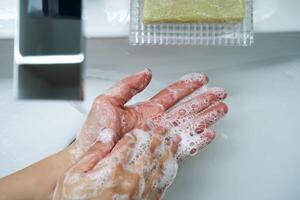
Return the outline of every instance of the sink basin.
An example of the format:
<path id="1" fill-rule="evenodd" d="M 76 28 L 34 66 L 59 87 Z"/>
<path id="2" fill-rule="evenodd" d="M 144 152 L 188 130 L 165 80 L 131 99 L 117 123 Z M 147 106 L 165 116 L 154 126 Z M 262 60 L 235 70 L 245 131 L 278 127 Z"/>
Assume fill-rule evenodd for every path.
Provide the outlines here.
<path id="1" fill-rule="evenodd" d="M 101 76 L 99 80 L 99 91 L 110 84 L 101 77 L 111 77 L 118 72 L 114 79 L 139 70 L 145 67 L 150 67 L 153 71 L 155 80 L 149 85 L 150 89 L 136 101 L 147 97 L 156 92 L 163 86 L 178 78 L 185 73 L 200 71 L 208 74 L 210 78 L 210 86 L 222 86 L 228 90 L 229 96 L 226 101 L 230 109 L 227 117 L 218 123 L 214 128 L 217 132 L 217 138 L 197 156 L 181 164 L 176 181 L 170 188 L 165 196 L 165 200 L 193 200 L 197 199 L 214 200 L 224 199 L 233 200 L 280 200 L 284 199 L 295 200 L 300 199 L 299 187 L 300 183 L 300 150 L 299 145 L 300 135 L 299 118 L 300 108 L 299 104 L 300 100 L 300 33 L 268 33 L 266 34 L 257 34 L 255 44 L 250 48 L 212 47 L 140 47 L 128 46 L 128 39 L 91 39 L 87 41 L 87 69 Z M 0 101 L 1 114 L 0 123 L 1 127 L 0 134 L 0 176 L 3 176 L 56 151 L 66 146 L 78 131 L 85 116 L 78 111 L 78 103 L 60 102 L 12 102 L 12 96 L 4 94 L 11 92 L 9 82 L 2 80 L 0 84 L 0 91 L 5 99 Z M 93 87 L 87 88 L 87 96 L 97 89 L 98 82 L 94 82 Z M 85 104 L 83 113 L 87 112 L 89 104 Z M 14 106 L 9 107 L 1 105 L 4 103 Z"/>
<path id="2" fill-rule="evenodd" d="M 67 102 L 49 101 L 17 101 L 15 100 L 12 88 L 12 79 L 0 79 L 0 124 L 1 128 L 0 133 L 0 177 L 7 175 L 43 158 L 48 155 L 52 154 L 65 147 L 72 141 L 80 129 L 80 125 L 83 120 L 83 115 L 73 108 L 71 104 Z"/>
<path id="3" fill-rule="evenodd" d="M 290 33 L 280 34 L 270 33 L 268 34 L 257 34 L 254 46 L 250 48 L 210 47 L 129 47 L 126 39 L 110 40 L 89 40 L 87 50 L 89 57 L 88 66 L 107 70 L 130 73 L 145 66 L 151 67 L 157 79 L 166 84 L 185 73 L 199 71 L 207 73 L 210 78 L 210 86 L 222 86 L 228 90 L 229 96 L 226 101 L 229 106 L 229 113 L 227 117 L 216 125 L 217 137 L 215 141 L 194 158 L 182 164 L 176 180 L 167 193 L 165 200 L 179 200 L 184 199 L 188 200 L 201 199 L 217 200 L 221 199 L 242 200 L 279 200 L 284 199 L 295 200 L 300 199 L 299 187 L 300 181 L 300 157 L 299 136 L 300 90 L 300 33 Z"/>

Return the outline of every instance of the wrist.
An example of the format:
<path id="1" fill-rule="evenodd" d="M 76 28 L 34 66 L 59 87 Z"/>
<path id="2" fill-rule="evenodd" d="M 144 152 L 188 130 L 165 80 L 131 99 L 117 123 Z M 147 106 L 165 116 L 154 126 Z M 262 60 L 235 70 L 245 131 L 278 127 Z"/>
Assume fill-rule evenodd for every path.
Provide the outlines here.
<path id="1" fill-rule="evenodd" d="M 75 141 L 61 152 L 65 158 L 66 161 L 67 159 L 71 166 L 72 165 L 78 161 L 84 154 L 86 150 L 81 147 L 83 146 L 79 144 L 78 140 L 75 140 Z"/>
<path id="2" fill-rule="evenodd" d="M 63 172 L 67 170 L 67 169 L 73 165 L 73 159 L 71 154 L 70 153 L 70 146 L 68 146 L 68 147 L 62 150 L 54 155 L 54 160 L 57 162 L 52 164 L 55 165 L 52 167 L 56 168 L 60 168 L 59 169 L 58 171 Z"/>

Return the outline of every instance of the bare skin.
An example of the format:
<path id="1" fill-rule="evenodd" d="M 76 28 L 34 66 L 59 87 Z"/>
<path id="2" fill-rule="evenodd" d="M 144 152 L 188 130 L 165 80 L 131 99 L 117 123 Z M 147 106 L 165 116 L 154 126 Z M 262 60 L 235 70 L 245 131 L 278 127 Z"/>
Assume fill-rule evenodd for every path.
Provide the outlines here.
<path id="1" fill-rule="evenodd" d="M 54 197 L 55 200 L 86 199 L 87 200 L 98 199 L 109 200 L 113 199 L 144 200 L 161 199 L 167 188 L 173 181 L 176 175 L 178 161 L 194 155 L 202 148 L 211 142 L 215 138 L 215 133 L 207 128 L 227 113 L 227 107 L 224 103 L 220 102 L 227 96 L 223 89 L 212 89 L 195 96 L 177 105 L 172 109 L 168 108 L 207 82 L 206 76 L 196 75 L 196 79 L 180 81 L 173 84 L 166 89 L 162 91 L 148 102 L 142 103 L 134 107 L 122 107 L 121 113 L 130 112 L 125 116 L 131 116 L 127 119 L 135 119 L 131 125 L 129 123 L 120 123 L 121 129 L 115 129 L 110 128 L 112 132 L 118 135 L 115 131 L 120 130 L 124 137 L 114 146 L 114 137 L 106 141 L 96 141 L 80 160 L 67 171 L 60 179 L 57 185 Z M 148 109 L 148 112 L 143 112 L 145 107 L 160 108 L 159 110 Z M 183 94 L 179 93 L 186 90 L 187 87 L 191 90 Z"/>
<path id="2" fill-rule="evenodd" d="M 207 77 L 203 75 L 198 74 L 194 80 L 181 80 L 164 89 L 151 99 L 134 106 L 123 106 L 132 96 L 144 89 L 150 81 L 151 77 L 151 70 L 144 70 L 144 71 L 126 78 L 118 83 L 104 94 L 100 95 L 95 101 L 84 125 L 76 141 L 69 147 L 26 168 L 4 178 L 0 179 L 0 199 L 6 200 L 9 199 L 36 200 L 50 199 L 58 179 L 62 174 L 82 157 L 94 145 L 101 147 L 101 151 L 97 152 L 104 157 L 109 153 L 115 144 L 124 134 L 133 130 L 139 128 L 152 118 L 165 112 L 176 104 L 176 103 L 207 83 Z M 222 91 L 207 91 L 207 94 L 202 94 L 206 97 L 198 97 L 200 103 L 204 104 L 217 102 L 225 98 Z M 114 130 L 114 139 L 109 142 L 105 142 L 98 139 L 100 134 L 107 128 Z M 208 99 L 205 103 L 202 99 Z"/>

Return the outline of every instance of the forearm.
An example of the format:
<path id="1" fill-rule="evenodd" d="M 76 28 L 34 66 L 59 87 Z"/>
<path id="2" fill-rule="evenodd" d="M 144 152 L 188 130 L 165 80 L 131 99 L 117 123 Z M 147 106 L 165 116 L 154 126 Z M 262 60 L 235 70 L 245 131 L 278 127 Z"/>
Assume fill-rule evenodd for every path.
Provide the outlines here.
<path id="1" fill-rule="evenodd" d="M 43 200 L 50 199 L 55 186 L 58 179 L 72 164 L 69 151 L 68 149 L 65 149 L 26 168 L 6 177 L 0 179 L 0 200 Z"/>

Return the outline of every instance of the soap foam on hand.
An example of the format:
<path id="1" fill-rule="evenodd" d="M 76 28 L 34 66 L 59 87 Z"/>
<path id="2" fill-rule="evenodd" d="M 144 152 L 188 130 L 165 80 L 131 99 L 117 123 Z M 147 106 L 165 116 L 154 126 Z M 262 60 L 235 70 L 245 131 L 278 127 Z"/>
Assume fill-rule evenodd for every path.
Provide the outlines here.
<path id="1" fill-rule="evenodd" d="M 129 198 L 144 200 L 149 199 L 149 196 L 156 196 L 158 200 L 163 197 L 166 190 L 174 181 L 178 167 L 177 159 L 182 159 L 195 154 L 194 148 L 201 148 L 211 141 L 214 137 L 213 132 L 209 133 L 206 129 L 202 132 L 198 134 L 195 133 L 195 127 L 191 125 L 196 123 L 193 118 L 189 118 L 185 117 L 186 121 L 183 120 L 184 116 L 182 120 L 178 120 L 176 126 L 169 126 L 165 118 L 161 118 L 161 125 L 165 125 L 165 131 L 161 131 L 157 132 L 158 129 L 151 129 L 147 131 L 139 129 L 135 129 L 125 135 L 117 144 L 109 155 L 100 161 L 93 167 L 89 167 L 90 171 L 83 173 L 80 178 L 77 174 L 72 173 L 72 168 L 65 175 L 67 180 L 64 184 L 76 185 L 73 191 L 68 187 L 63 188 L 62 194 L 64 195 L 62 199 L 83 198 L 93 198 L 100 196 L 105 199 L 116 199 Z M 86 156 L 81 160 L 90 159 L 92 163 L 97 154 L 92 152 Z M 206 122 L 212 120 L 216 120 L 216 118 L 210 119 L 210 115 L 203 115 L 208 117 L 201 122 Z M 218 117 L 222 116 L 226 113 L 218 112 Z M 190 132 L 197 134 L 195 135 L 189 135 Z M 125 184 L 127 189 L 122 189 Z M 73 168 L 81 168 L 75 165 Z M 119 180 L 120 184 L 116 184 Z M 81 188 L 89 188 L 84 190 Z M 111 187 L 112 184 L 116 186 Z"/>
<path id="2" fill-rule="evenodd" d="M 64 186 L 61 191 L 56 190 L 53 200 L 62 199 L 76 199 L 80 198 L 89 199 L 99 197 L 106 199 L 114 199 L 119 200 L 124 199 L 133 199 L 146 200 L 155 193 L 155 196 L 162 197 L 166 189 L 173 181 L 177 172 L 177 163 L 175 153 L 172 149 L 174 145 L 178 145 L 178 141 L 163 142 L 167 138 L 163 136 L 159 138 L 159 142 L 155 141 L 159 137 L 154 137 L 152 133 L 146 132 L 140 129 L 135 129 L 124 136 L 114 149 L 111 154 L 103 159 L 88 172 L 82 173 L 75 170 L 81 168 L 76 165 L 65 174 Z M 82 160 L 94 160 L 95 152 L 85 156 Z M 122 189 L 126 184 L 126 190 Z"/>
<path id="3" fill-rule="evenodd" d="M 56 199 L 89 198 L 95 198 L 100 196 L 105 199 L 114 199 L 131 198 L 145 200 L 154 195 L 158 199 L 162 198 L 169 185 L 173 182 L 177 172 L 178 164 L 178 160 L 182 160 L 192 155 L 195 155 L 199 150 L 212 141 L 215 135 L 213 131 L 206 128 L 226 114 L 227 110 L 226 105 L 220 102 L 226 97 L 226 92 L 221 89 L 210 89 L 208 88 L 196 94 L 192 94 L 181 101 L 174 109 L 159 113 L 155 116 L 144 121 L 140 125 L 124 135 L 116 145 L 111 152 L 107 151 L 108 155 L 103 157 L 102 150 L 103 146 L 95 145 L 89 150 L 85 156 L 66 173 L 65 181 L 61 190 L 55 193 L 62 194 L 64 198 L 58 198 Z M 165 111 L 169 107 L 170 101 L 174 103 L 207 83 L 207 76 L 196 73 L 185 76 L 159 93 L 151 99 L 152 103 L 161 105 Z M 102 128 L 99 133 L 98 142 L 105 144 L 110 142 L 115 139 L 115 134 L 113 130 Z M 110 187 L 113 183 L 114 187 Z"/>

